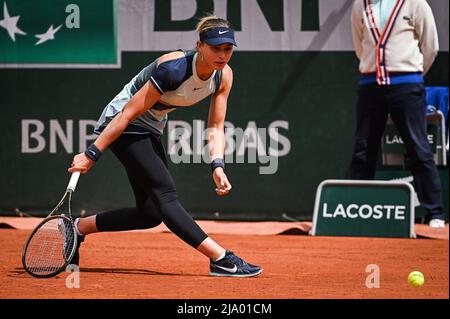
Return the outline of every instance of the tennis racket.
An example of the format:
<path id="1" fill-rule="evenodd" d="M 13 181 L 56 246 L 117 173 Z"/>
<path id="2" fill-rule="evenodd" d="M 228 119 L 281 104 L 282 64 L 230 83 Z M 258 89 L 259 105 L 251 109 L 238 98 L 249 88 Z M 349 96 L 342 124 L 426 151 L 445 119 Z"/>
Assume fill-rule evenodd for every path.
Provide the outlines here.
<path id="1" fill-rule="evenodd" d="M 44 278 L 55 276 L 63 271 L 71 261 L 75 253 L 77 246 L 77 234 L 75 230 L 71 207 L 72 194 L 76 187 L 80 172 L 74 172 L 71 176 L 66 192 L 55 208 L 51 212 L 31 233 L 26 242 L 22 255 L 22 262 L 23 266 L 28 273 L 35 277 Z M 63 210 L 66 205 L 68 210 Z"/>

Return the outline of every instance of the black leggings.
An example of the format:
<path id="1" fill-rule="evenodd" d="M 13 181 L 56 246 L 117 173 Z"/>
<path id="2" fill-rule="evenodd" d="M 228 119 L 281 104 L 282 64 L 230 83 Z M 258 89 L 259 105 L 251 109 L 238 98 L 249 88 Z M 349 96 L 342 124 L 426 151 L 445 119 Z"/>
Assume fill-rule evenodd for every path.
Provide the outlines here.
<path id="1" fill-rule="evenodd" d="M 136 199 L 136 207 L 120 209 L 99 213 L 96 218 L 96 226 L 99 231 L 120 231 L 152 228 L 163 222 L 170 230 L 192 247 L 197 248 L 207 236 L 179 202 L 174 182 L 168 170 L 164 149 L 159 139 L 151 135 L 137 135 L 123 134 L 109 147 L 125 168 Z"/>

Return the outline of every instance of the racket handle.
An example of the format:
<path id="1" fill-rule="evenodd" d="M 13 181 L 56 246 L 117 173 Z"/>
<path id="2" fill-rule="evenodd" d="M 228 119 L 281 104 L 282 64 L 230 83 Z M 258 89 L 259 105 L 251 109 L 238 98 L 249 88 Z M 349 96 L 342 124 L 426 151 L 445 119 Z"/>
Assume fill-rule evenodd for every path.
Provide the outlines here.
<path id="1" fill-rule="evenodd" d="M 73 192 L 74 192 L 79 178 L 80 176 L 80 172 L 74 172 L 73 174 L 72 172 L 71 178 L 68 185 L 67 190 Z"/>

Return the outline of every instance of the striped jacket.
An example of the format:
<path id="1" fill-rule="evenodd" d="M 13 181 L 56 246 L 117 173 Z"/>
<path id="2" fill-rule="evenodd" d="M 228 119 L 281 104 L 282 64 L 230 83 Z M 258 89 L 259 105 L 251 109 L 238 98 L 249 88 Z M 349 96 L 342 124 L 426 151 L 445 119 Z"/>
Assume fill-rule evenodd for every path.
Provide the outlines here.
<path id="1" fill-rule="evenodd" d="M 423 74 L 429 70 L 437 54 L 439 46 L 436 26 L 431 8 L 425 0 L 389 0 L 396 2 L 386 25 L 383 31 L 377 24 L 375 8 L 381 0 L 356 0 L 353 5 L 351 19 L 353 41 L 357 57 L 360 61 L 359 68 L 361 75 L 360 84 L 377 83 L 381 85 L 386 85 L 406 83 L 423 83 Z"/>

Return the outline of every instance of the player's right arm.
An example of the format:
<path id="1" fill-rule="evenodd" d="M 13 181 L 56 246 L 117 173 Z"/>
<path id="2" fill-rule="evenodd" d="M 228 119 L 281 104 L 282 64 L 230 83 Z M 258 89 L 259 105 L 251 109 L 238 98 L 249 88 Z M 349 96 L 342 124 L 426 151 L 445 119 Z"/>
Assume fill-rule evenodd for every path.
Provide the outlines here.
<path id="1" fill-rule="evenodd" d="M 130 123 L 136 118 L 150 109 L 159 99 L 161 95 L 152 84 L 148 81 L 130 100 L 125 106 L 123 110 L 117 114 L 111 122 L 107 126 L 99 136 L 94 143 L 99 150 L 103 152 L 113 141 L 119 137 Z"/>
<path id="2" fill-rule="evenodd" d="M 157 62 L 157 68 L 152 75 L 150 79 L 130 100 L 124 107 L 122 111 L 116 115 L 99 136 L 94 143 L 95 146 L 101 153 L 115 140 L 121 135 L 129 124 L 136 118 L 151 108 L 160 98 L 164 91 L 171 90 L 173 70 L 169 65 L 160 66 L 165 62 L 182 57 L 184 53 L 180 51 L 175 51 L 162 55 Z M 84 174 L 90 169 L 94 162 L 84 153 L 80 153 L 74 157 L 71 168 L 68 169 L 69 172 L 79 171 Z"/>
<path id="3" fill-rule="evenodd" d="M 95 146 L 102 152 L 115 140 L 122 134 L 130 122 L 151 108 L 160 98 L 161 94 L 149 80 L 130 100 L 125 106 L 123 110 L 115 116 L 95 141 Z M 94 162 L 83 152 L 74 156 L 72 166 L 67 170 L 71 172 L 79 171 L 84 174 L 91 168 Z"/>

